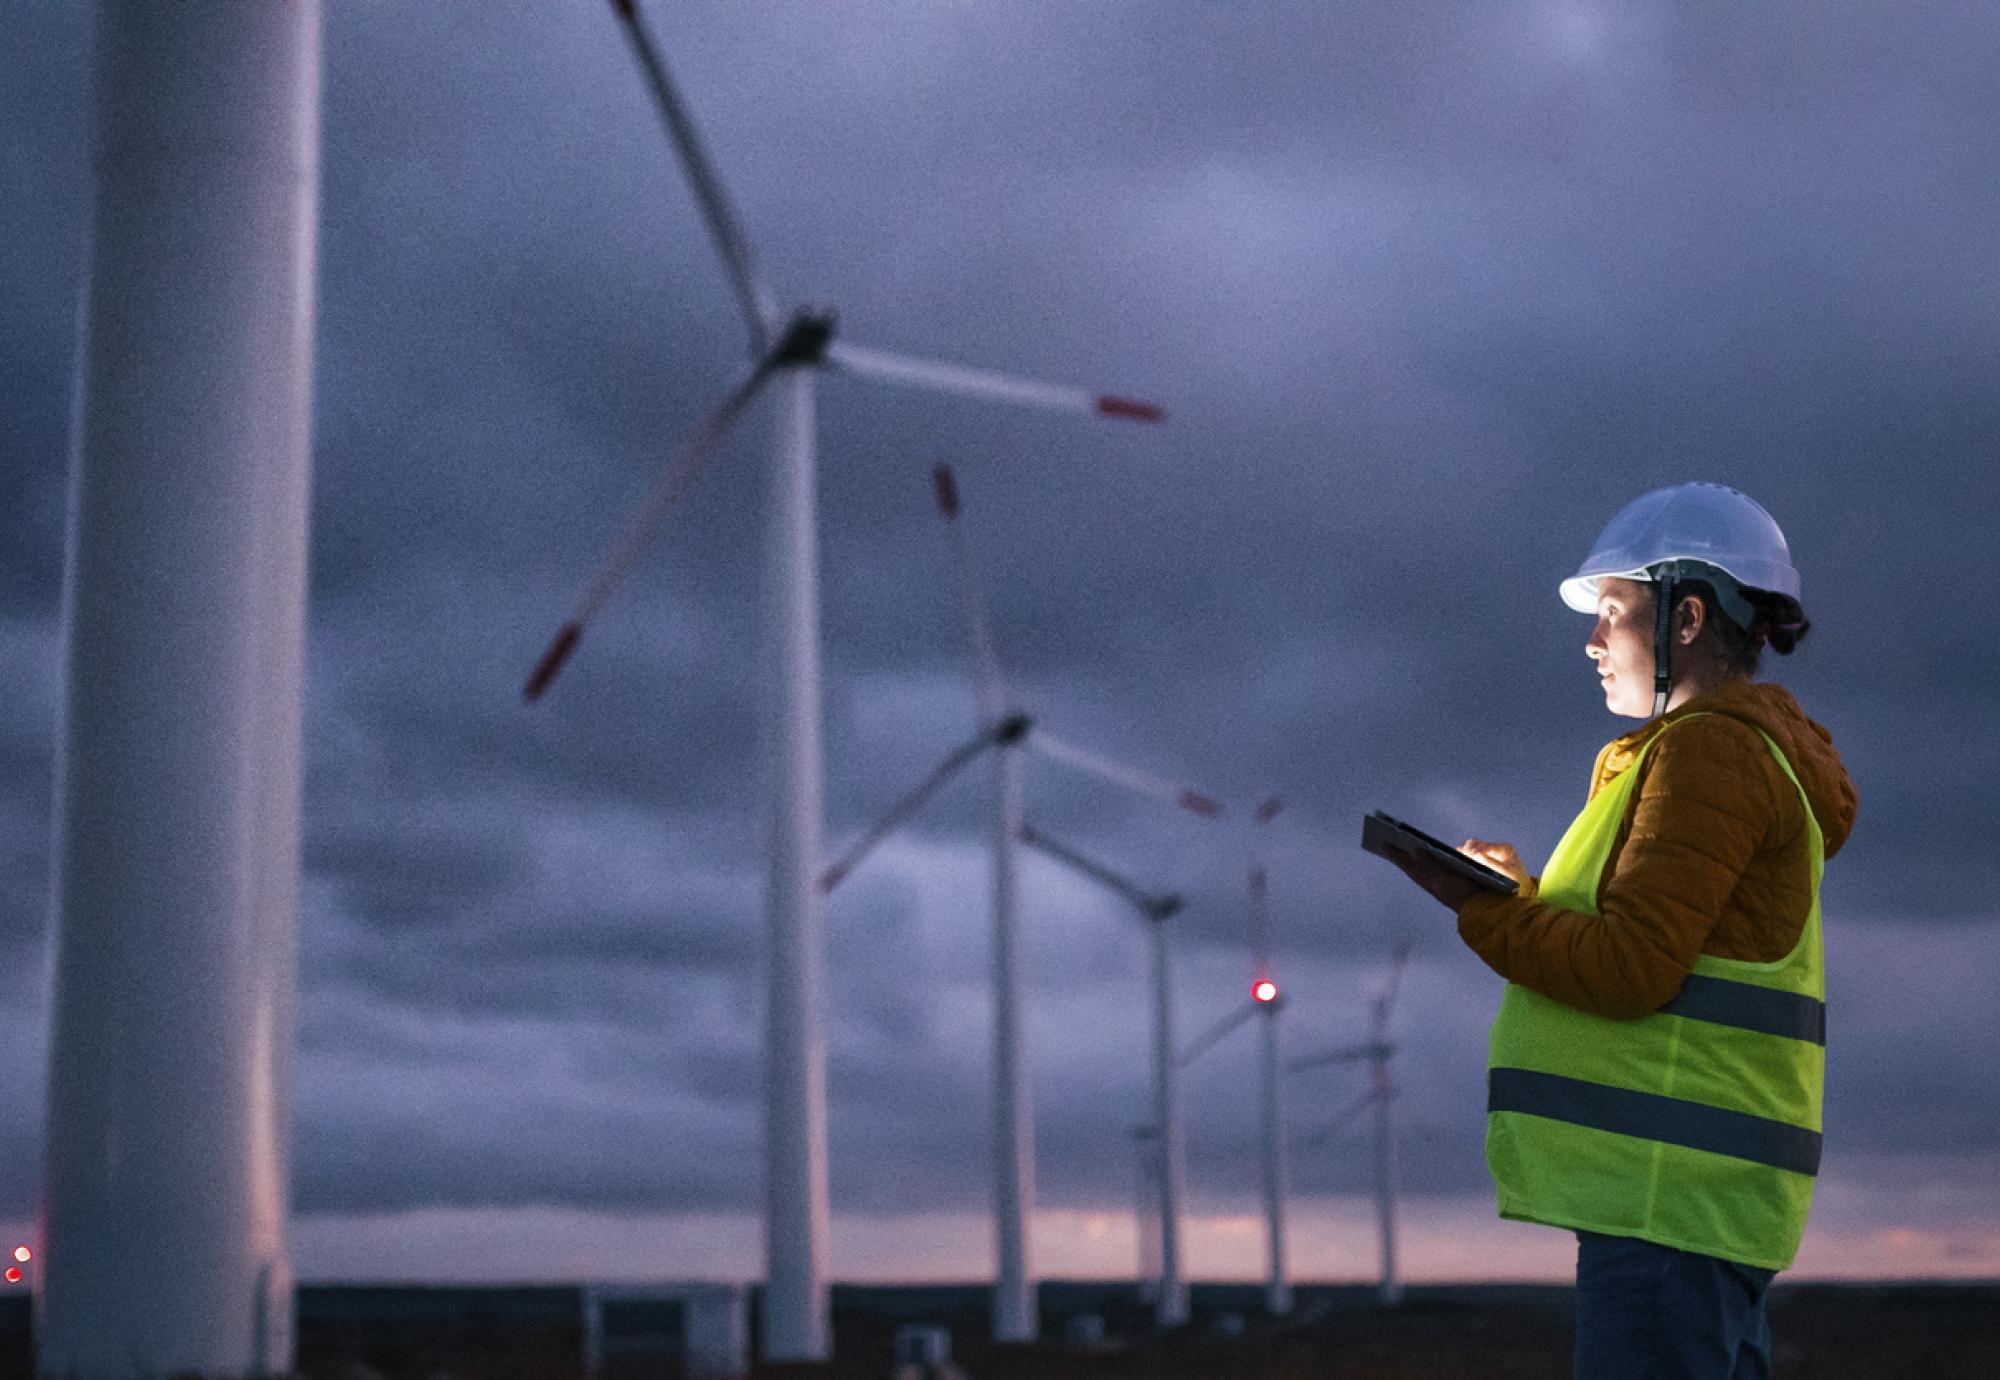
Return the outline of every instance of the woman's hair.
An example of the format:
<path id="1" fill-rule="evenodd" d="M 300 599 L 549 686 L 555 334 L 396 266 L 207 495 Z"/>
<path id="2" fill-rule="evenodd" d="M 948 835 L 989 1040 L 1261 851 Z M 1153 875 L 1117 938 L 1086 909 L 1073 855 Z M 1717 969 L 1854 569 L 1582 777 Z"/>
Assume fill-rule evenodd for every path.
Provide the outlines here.
<path id="1" fill-rule="evenodd" d="M 1718 653 L 1730 672 L 1752 677 L 1757 673 L 1763 648 L 1767 645 L 1781 655 L 1790 655 L 1812 626 L 1798 602 L 1783 594 L 1741 586 L 1739 591 L 1754 611 L 1750 626 L 1746 628 L 1734 622 L 1722 608 L 1711 583 L 1700 580 L 1684 580 L 1676 586 L 1677 597 L 1698 596 L 1705 609 L 1705 623 L 1712 631 Z"/>

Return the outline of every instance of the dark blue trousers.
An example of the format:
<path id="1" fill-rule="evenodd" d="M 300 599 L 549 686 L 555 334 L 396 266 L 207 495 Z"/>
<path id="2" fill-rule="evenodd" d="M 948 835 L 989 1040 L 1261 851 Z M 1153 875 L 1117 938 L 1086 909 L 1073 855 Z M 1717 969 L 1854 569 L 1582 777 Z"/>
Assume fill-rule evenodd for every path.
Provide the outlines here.
<path id="1" fill-rule="evenodd" d="M 1574 1380 L 1770 1380 L 1770 1338 L 1765 1299 L 1775 1272 L 1629 1238 L 1578 1232 Z"/>

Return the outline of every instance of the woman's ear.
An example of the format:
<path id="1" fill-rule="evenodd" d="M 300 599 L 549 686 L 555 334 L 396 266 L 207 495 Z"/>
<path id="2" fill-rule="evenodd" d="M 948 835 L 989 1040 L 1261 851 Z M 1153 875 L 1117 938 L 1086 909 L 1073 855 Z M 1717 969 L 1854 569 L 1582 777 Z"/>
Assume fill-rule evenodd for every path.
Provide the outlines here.
<path id="1" fill-rule="evenodd" d="M 1706 606 L 1698 596 L 1690 595 L 1680 600 L 1676 612 L 1676 639 L 1680 645 L 1689 646 L 1697 640 L 1706 622 Z"/>

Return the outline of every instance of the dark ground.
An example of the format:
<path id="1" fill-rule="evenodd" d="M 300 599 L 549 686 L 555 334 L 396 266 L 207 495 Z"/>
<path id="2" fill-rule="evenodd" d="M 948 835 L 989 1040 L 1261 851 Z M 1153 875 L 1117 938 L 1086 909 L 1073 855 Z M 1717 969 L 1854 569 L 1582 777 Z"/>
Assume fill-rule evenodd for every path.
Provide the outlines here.
<path id="1" fill-rule="evenodd" d="M 1569 1290 L 1554 1286 L 1437 1286 L 1412 1288 L 1400 1308 L 1381 1311 L 1367 1288 L 1301 1286 L 1294 1320 L 1281 1325 L 1257 1316 L 1260 1292 L 1255 1286 L 1198 1286 L 1193 1326 L 1168 1338 L 1149 1337 L 1129 1285 L 1050 1283 L 1041 1291 L 1045 1333 L 1059 1339 L 1071 1315 L 1098 1312 L 1111 1332 L 1107 1344 L 1090 1350 L 1053 1341 L 1039 1346 L 998 1348 L 985 1341 L 985 1290 L 974 1286 L 839 1287 L 833 1297 L 840 1357 L 831 1367 L 774 1367 L 754 1372 L 761 1380 L 887 1380 L 891 1373 L 891 1338 L 899 1323 L 935 1323 L 950 1327 L 958 1367 L 972 1380 L 1417 1380 L 1568 1376 Z M 309 1287 L 300 1292 L 300 1373 L 321 1380 L 579 1380 L 580 1331 L 575 1289 L 425 1290 Z M 2000 1376 L 2000 1284 L 1780 1285 L 1772 1297 L 1778 1380 L 1892 1380 Z M 0 1294 L 0 1380 L 28 1380 L 28 1299 Z M 675 1375 L 662 1358 L 629 1357 L 604 1380 Z M 1244 1321 L 1241 1336 L 1224 1335 L 1232 1313 Z"/>

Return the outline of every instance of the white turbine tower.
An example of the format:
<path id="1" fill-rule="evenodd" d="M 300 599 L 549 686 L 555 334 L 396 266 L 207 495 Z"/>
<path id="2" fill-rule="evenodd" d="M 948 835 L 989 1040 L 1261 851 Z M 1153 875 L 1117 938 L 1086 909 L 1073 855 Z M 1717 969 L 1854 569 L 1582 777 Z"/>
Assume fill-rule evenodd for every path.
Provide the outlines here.
<path id="1" fill-rule="evenodd" d="M 1142 1304 L 1157 1304 L 1161 1267 L 1158 1205 L 1161 1195 L 1156 1127 L 1146 1124 L 1131 1128 L 1136 1173 L 1135 1244 L 1138 1298 Z"/>
<path id="2" fill-rule="evenodd" d="M 996 1251 L 995 1339 L 1008 1342 L 1030 1342 L 1039 1335 L 1035 1280 L 1029 1255 L 1027 1226 L 1035 1203 L 1033 1108 L 1022 1006 L 1016 843 L 1023 829 L 1018 752 L 1024 748 L 1122 787 L 1210 818 L 1221 808 L 1206 795 L 1056 739 L 1011 703 L 994 648 L 970 548 L 960 527 L 961 501 L 951 467 L 939 464 L 934 473 L 935 499 L 951 540 L 954 570 L 969 637 L 980 727 L 864 833 L 822 876 L 821 888 L 828 893 L 880 843 L 909 819 L 959 771 L 988 749 L 996 753 L 991 823 L 994 932 Z"/>
<path id="3" fill-rule="evenodd" d="M 322 43 L 319 3 L 237 3 L 95 8 L 94 169 L 63 601 L 64 679 L 52 821 L 52 987 L 43 1238 L 38 1251 L 36 1373 L 92 1379 L 145 1374 L 272 1375 L 293 1370 L 293 1289 L 288 1235 L 311 416 Z"/>
<path id="4" fill-rule="evenodd" d="M 1265 870 L 1259 857 L 1253 858 L 1248 874 L 1250 927 L 1255 964 L 1250 1000 L 1228 1012 L 1183 1051 L 1180 1062 L 1186 1067 L 1252 1017 L 1261 1015 L 1260 1072 L 1263 1149 L 1263 1188 L 1267 1226 L 1266 1311 L 1279 1316 L 1290 1313 L 1293 1301 L 1285 1260 L 1285 1207 L 1288 1193 L 1277 1019 L 1285 1001 L 1271 974 L 1272 935 Z M 1283 807 L 1279 796 L 1265 799 L 1252 816 L 1257 825 L 1269 824 Z"/>
<path id="5" fill-rule="evenodd" d="M 1153 991 L 1154 1119 L 1158 1145 L 1160 1236 L 1160 1276 L 1155 1318 L 1162 1329 L 1181 1326 L 1189 1320 L 1189 1299 L 1180 1239 L 1180 1220 L 1185 1189 L 1185 1131 L 1180 1106 L 1168 921 L 1183 908 L 1183 897 L 1173 893 L 1149 893 L 1116 871 L 1024 823 L 1020 839 L 1030 847 L 1130 902 L 1147 923 Z"/>
<path id="6" fill-rule="evenodd" d="M 750 344 L 751 365 L 671 459 L 626 525 L 569 621 L 564 624 L 526 683 L 526 699 L 539 699 L 646 550 L 666 516 L 754 400 L 769 387 L 776 395 L 766 532 L 765 634 L 770 647 L 765 723 L 767 766 L 773 799 L 766 899 L 768 942 L 765 1228 L 767 1269 L 762 1348 L 769 1361 L 821 1361 L 830 1355 L 825 1264 L 828 1232 L 823 947 L 819 901 L 822 753 L 815 479 L 814 383 L 816 370 L 828 370 L 1024 405 L 1153 422 L 1163 414 L 1151 404 L 880 352 L 835 340 L 836 316 L 830 309 L 800 308 L 785 318 L 759 278 L 747 238 L 634 0 L 613 0 L 656 101 L 740 307 Z"/>
<path id="7" fill-rule="evenodd" d="M 1290 1313 L 1293 1302 L 1285 1258 L 1285 1208 L 1289 1193 L 1284 1132 L 1282 1073 L 1280 1062 L 1278 1020 L 1283 1000 L 1271 976 L 1273 941 L 1266 871 L 1259 851 L 1250 873 L 1251 911 L 1259 969 L 1253 996 L 1262 999 L 1261 1054 L 1261 1096 L 1264 1137 L 1264 1183 L 1267 1224 L 1268 1275 L 1266 1301 L 1269 1312 L 1281 1316 Z M 1282 808 L 1282 801 L 1274 795 L 1262 803 L 1253 818 L 1257 825 L 1268 824 Z"/>
<path id="8" fill-rule="evenodd" d="M 1292 1069 L 1299 1070 L 1366 1060 L 1370 1067 L 1369 1089 L 1305 1144 L 1317 1145 L 1331 1138 L 1352 1116 L 1372 1106 L 1374 1113 L 1374 1164 L 1380 1246 L 1379 1301 L 1385 1306 L 1395 1306 L 1402 1298 L 1396 1250 L 1396 1202 L 1398 1194 L 1398 1170 L 1392 1106 L 1397 1095 L 1390 1076 L 1389 1062 L 1397 1046 L 1387 1038 L 1391 1015 L 1408 953 L 1407 941 L 1396 944 L 1389 975 L 1371 1000 L 1370 1038 L 1365 1042 L 1293 1060 Z"/>

